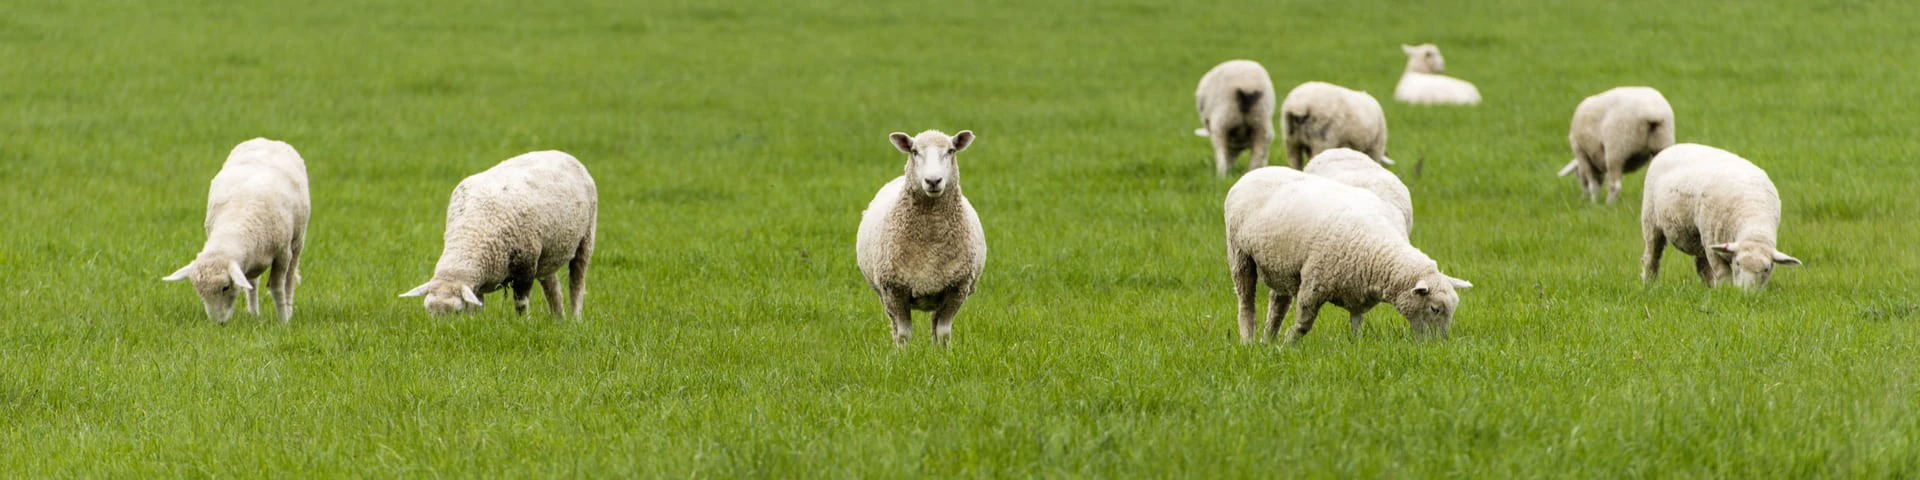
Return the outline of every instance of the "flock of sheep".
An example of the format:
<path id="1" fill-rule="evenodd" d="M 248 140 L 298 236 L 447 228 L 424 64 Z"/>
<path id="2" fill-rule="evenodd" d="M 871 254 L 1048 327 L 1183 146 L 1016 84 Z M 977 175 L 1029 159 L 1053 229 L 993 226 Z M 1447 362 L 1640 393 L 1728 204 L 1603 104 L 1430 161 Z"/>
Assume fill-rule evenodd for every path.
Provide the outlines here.
<path id="1" fill-rule="evenodd" d="M 1228 262 L 1238 302 L 1242 342 L 1276 339 L 1290 306 L 1298 302 L 1298 315 L 1285 340 L 1292 343 L 1310 331 L 1321 307 L 1329 302 L 1348 311 L 1353 332 L 1359 334 L 1364 313 L 1382 302 L 1392 304 L 1419 334 L 1445 336 L 1467 282 L 1440 272 L 1437 262 L 1409 243 L 1414 222 L 1410 190 L 1388 169 L 1386 118 L 1380 104 L 1369 94 L 1322 82 L 1301 83 L 1279 102 L 1266 70 L 1256 62 L 1234 59 L 1204 74 L 1196 92 L 1196 108 L 1212 145 L 1217 174 L 1226 175 L 1244 152 L 1250 168 L 1230 189 L 1223 204 Z M 1569 136 L 1574 158 L 1559 174 L 1576 174 L 1590 199 L 1616 202 L 1624 174 L 1648 168 L 1641 220 L 1645 242 L 1642 279 L 1654 281 L 1667 244 L 1695 258 L 1695 269 L 1708 287 L 1729 281 L 1748 290 L 1763 287 L 1775 266 L 1801 263 L 1776 249 L 1780 207 L 1778 193 L 1765 172 L 1738 155 L 1703 145 L 1674 143 L 1673 111 L 1658 90 L 1623 86 L 1586 98 L 1575 109 Z M 435 314 L 480 311 L 485 294 L 511 287 L 517 312 L 526 312 L 533 283 L 540 283 L 553 315 L 580 315 L 596 225 L 597 191 L 583 164 L 563 152 L 547 151 L 520 155 L 460 182 L 450 198 L 442 253 L 432 279 L 401 297 L 424 297 L 425 308 Z M 987 248 L 980 220 L 962 193 L 957 156 L 976 140 L 971 130 L 950 136 L 930 129 L 917 135 L 891 133 L 890 143 L 907 156 L 904 174 L 882 187 L 863 213 L 855 241 L 859 268 L 892 324 L 896 344 L 911 340 L 913 310 L 930 312 L 935 344 L 947 344 L 954 319 L 983 271 Z M 280 319 L 290 320 L 309 207 L 304 162 L 290 145 L 255 138 L 237 146 L 211 184 L 206 221 L 207 240 L 199 256 L 164 280 L 191 280 L 212 319 L 225 322 L 240 295 L 258 315 L 258 278 L 265 273 Z M 1437 46 L 1402 46 L 1409 61 L 1395 92 L 1395 100 L 1418 105 L 1475 105 L 1482 100 L 1473 84 L 1447 76 Z M 1287 167 L 1266 167 L 1277 112 Z M 1258 327 L 1256 288 L 1264 280 L 1270 301 L 1264 334 Z M 568 308 L 562 308 L 558 270 L 569 268 Z"/>

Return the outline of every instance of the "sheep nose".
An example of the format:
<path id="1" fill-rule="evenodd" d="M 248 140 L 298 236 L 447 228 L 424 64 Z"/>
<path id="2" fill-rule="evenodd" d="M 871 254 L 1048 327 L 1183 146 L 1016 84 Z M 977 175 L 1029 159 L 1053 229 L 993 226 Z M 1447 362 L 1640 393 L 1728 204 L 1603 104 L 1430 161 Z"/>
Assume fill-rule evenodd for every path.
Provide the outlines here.
<path id="1" fill-rule="evenodd" d="M 937 191 L 940 189 L 943 179 L 937 178 L 932 178 L 923 180 L 928 190 Z"/>

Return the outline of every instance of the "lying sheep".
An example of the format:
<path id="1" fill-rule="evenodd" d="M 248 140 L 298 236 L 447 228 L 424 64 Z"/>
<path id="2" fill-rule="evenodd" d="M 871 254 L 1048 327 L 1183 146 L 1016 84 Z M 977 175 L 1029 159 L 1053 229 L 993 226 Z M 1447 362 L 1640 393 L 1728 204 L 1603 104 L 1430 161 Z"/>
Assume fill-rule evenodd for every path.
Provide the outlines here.
<path id="1" fill-rule="evenodd" d="M 1283 167 L 1270 167 L 1247 173 L 1229 190 L 1225 203 L 1227 250 L 1239 306 L 1240 335 L 1244 343 L 1256 341 L 1256 281 L 1263 279 L 1271 291 L 1265 338 L 1276 337 L 1291 300 L 1299 300 L 1298 318 L 1286 341 L 1291 344 L 1310 331 L 1322 305 L 1329 302 L 1348 310 L 1354 334 L 1358 334 L 1366 311 L 1383 301 L 1393 304 L 1416 333 L 1445 336 L 1459 300 L 1455 290 L 1471 287 L 1471 283 L 1442 274 L 1435 261 L 1409 244 L 1394 207 L 1365 190 Z"/>
<path id="2" fill-rule="evenodd" d="M 1747 160 L 1724 150 L 1697 144 L 1679 144 L 1666 149 L 1652 160 L 1646 179 L 1641 218 L 1645 248 L 1642 259 L 1644 282 L 1657 281 L 1661 257 L 1667 243 L 1694 258 L 1696 271 L 1709 288 L 1731 278 L 1736 285 L 1753 291 L 1765 286 L 1775 265 L 1799 266 L 1801 261 L 1776 249 L 1780 210 L 1779 194 L 1765 172 Z"/>
<path id="3" fill-rule="evenodd" d="M 258 315 L 259 292 L 256 288 L 258 277 L 270 269 L 266 287 L 271 291 L 278 315 L 284 323 L 291 320 L 300 259 L 310 212 L 308 180 L 302 157 L 287 143 L 257 137 L 235 147 L 211 183 L 204 227 L 208 238 L 195 260 L 162 279 L 166 281 L 190 280 L 201 297 L 208 317 L 224 324 L 232 314 L 236 294 L 245 293 L 249 313 Z"/>
<path id="4" fill-rule="evenodd" d="M 1268 74 L 1260 64 L 1246 60 L 1232 60 L 1216 66 L 1202 78 L 1196 91 L 1196 107 L 1204 127 L 1195 134 L 1210 137 L 1214 152 L 1217 174 L 1226 176 L 1241 152 L 1250 151 L 1249 170 L 1265 166 L 1273 136 L 1274 88 Z"/>
<path id="5" fill-rule="evenodd" d="M 557 150 L 521 154 L 460 182 L 451 195 L 444 234 L 444 247 L 431 280 L 399 297 L 425 297 L 424 306 L 433 314 L 482 311 L 484 294 L 511 286 L 517 313 L 526 313 L 533 283 L 539 281 L 552 315 L 564 316 L 557 273 L 563 265 L 569 268 L 569 310 L 575 318 L 582 314 L 585 281 L 597 226 L 597 188 L 585 167 L 573 157 Z"/>
<path id="6" fill-rule="evenodd" d="M 1331 148 L 1349 148 L 1363 152 L 1369 157 L 1383 165 L 1394 164 L 1386 155 L 1387 126 L 1384 113 L 1379 103 L 1369 94 L 1322 82 L 1306 82 L 1293 89 L 1282 103 L 1281 110 L 1284 120 L 1282 126 L 1287 158 L 1294 169 L 1301 169 L 1305 161 Z"/>
<path id="7" fill-rule="evenodd" d="M 1577 171 L 1583 188 L 1592 201 L 1599 202 L 1599 186 L 1604 179 L 1607 190 L 1607 202 L 1612 203 L 1617 199 L 1623 175 L 1644 167 L 1650 159 L 1674 143 L 1674 113 L 1665 98 L 1656 90 L 1646 87 L 1619 87 L 1586 98 L 1578 106 L 1573 116 L 1569 139 L 1575 158 L 1558 173 L 1561 177 Z"/>
<path id="8" fill-rule="evenodd" d="M 1395 92 L 1395 97 L 1398 101 L 1419 105 L 1478 105 L 1482 98 L 1472 83 L 1440 74 L 1445 72 L 1444 60 L 1434 44 L 1423 44 L 1416 46 L 1402 45 L 1403 52 L 1409 57 L 1408 62 Z"/>
<path id="9" fill-rule="evenodd" d="M 1371 192 L 1397 210 L 1395 218 L 1403 227 L 1403 234 L 1410 234 L 1413 211 L 1410 192 L 1403 182 L 1391 172 L 1382 167 L 1366 155 L 1354 150 L 1343 148 L 1335 148 L 1319 153 L 1304 169 L 1305 173 L 1317 175 Z"/>
<path id="10" fill-rule="evenodd" d="M 863 214 L 856 240 L 858 265 L 870 287 L 876 292 L 893 326 L 893 338 L 897 345 L 905 345 L 912 335 L 912 310 L 932 312 L 932 330 L 935 344 L 947 345 L 953 319 L 972 292 L 984 266 L 987 248 L 981 223 L 972 206 L 962 194 L 957 156 L 976 139 L 971 131 L 962 131 L 952 137 L 930 129 L 913 137 L 897 132 L 890 135 L 894 147 L 909 155 L 904 174 L 883 186 Z"/>

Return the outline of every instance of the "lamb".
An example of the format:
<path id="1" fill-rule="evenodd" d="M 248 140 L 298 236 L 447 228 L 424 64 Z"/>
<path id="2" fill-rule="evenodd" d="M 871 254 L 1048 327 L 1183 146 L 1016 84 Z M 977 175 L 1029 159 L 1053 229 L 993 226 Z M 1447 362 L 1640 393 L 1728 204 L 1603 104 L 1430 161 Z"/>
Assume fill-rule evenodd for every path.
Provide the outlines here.
<path id="1" fill-rule="evenodd" d="M 1284 120 L 1282 127 L 1287 157 L 1292 168 L 1301 169 L 1304 162 L 1326 150 L 1334 148 L 1349 148 L 1363 152 L 1369 157 L 1383 165 L 1392 165 L 1393 161 L 1386 157 L 1387 126 L 1384 113 L 1379 103 L 1369 94 L 1322 82 L 1305 82 L 1291 91 L 1282 103 L 1281 109 Z"/>
<path id="2" fill-rule="evenodd" d="M 1265 166 L 1274 132 L 1272 122 L 1275 98 L 1273 85 L 1265 69 L 1258 63 L 1247 60 L 1232 60 L 1218 65 L 1203 76 L 1196 91 L 1196 107 L 1204 127 L 1194 133 L 1210 138 L 1214 152 L 1217 174 L 1225 177 L 1241 153 L 1249 150 L 1249 170 Z"/>
<path id="3" fill-rule="evenodd" d="M 972 131 L 962 131 L 951 137 L 932 129 L 910 138 L 906 133 L 892 133 L 889 138 L 895 147 L 908 155 L 904 175 L 884 185 L 864 211 L 856 239 L 857 264 L 871 289 L 877 294 L 891 322 L 896 345 L 906 346 L 912 334 L 912 310 L 932 312 L 932 334 L 936 345 L 947 345 L 953 320 L 972 292 L 985 264 L 987 248 L 981 222 L 972 206 L 962 194 L 957 155 L 976 139 Z"/>
<path id="4" fill-rule="evenodd" d="M 1317 175 L 1369 191 L 1399 211 L 1393 218 L 1403 226 L 1403 238 L 1411 232 L 1413 211 L 1410 192 L 1403 182 L 1391 172 L 1383 168 L 1366 155 L 1354 150 L 1343 148 L 1335 148 L 1319 153 L 1304 169 L 1305 173 Z"/>
<path id="5" fill-rule="evenodd" d="M 224 324 L 232 314 L 236 294 L 244 292 L 249 313 L 258 315 L 259 292 L 257 288 L 259 276 L 269 270 L 266 287 L 271 291 L 277 313 L 284 324 L 293 316 L 295 288 L 299 280 L 298 269 L 310 213 L 308 179 L 303 159 L 289 143 L 256 137 L 236 145 L 211 183 L 204 228 L 208 237 L 196 259 L 166 277 L 164 281 L 190 280 L 202 299 L 208 318 Z"/>
<path id="6" fill-rule="evenodd" d="M 1416 105 L 1478 105 L 1482 98 L 1475 86 L 1468 82 L 1440 74 L 1445 72 L 1444 60 L 1437 46 L 1429 43 L 1416 46 L 1402 45 L 1403 52 L 1408 56 L 1408 62 L 1395 92 L 1395 100 Z"/>
<path id="7" fill-rule="evenodd" d="M 1599 202 L 1599 186 L 1604 179 L 1607 190 L 1607 202 L 1612 203 L 1617 199 L 1623 175 L 1644 167 L 1653 157 L 1674 144 L 1674 114 L 1666 99 L 1656 90 L 1646 87 L 1619 87 L 1586 98 L 1577 107 L 1572 120 L 1569 139 L 1575 158 L 1559 172 L 1560 177 L 1577 172 L 1584 190 L 1592 201 Z"/>
<path id="8" fill-rule="evenodd" d="M 1349 311 L 1353 333 L 1359 335 L 1364 313 L 1382 301 L 1390 303 L 1408 320 L 1415 334 L 1446 336 L 1459 301 L 1456 290 L 1471 288 L 1471 283 L 1443 274 L 1434 261 L 1411 244 L 1395 219 L 1395 208 L 1366 190 L 1280 166 L 1249 171 L 1229 191 L 1224 205 L 1228 259 L 1239 304 L 1239 323 L 1242 342 L 1251 343 L 1262 338 L 1256 331 L 1256 282 L 1263 279 L 1269 288 L 1270 303 L 1264 340 L 1276 337 L 1291 300 L 1299 300 L 1298 318 L 1286 341 L 1293 344 L 1310 331 L 1323 304 L 1331 303 Z"/>
<path id="9" fill-rule="evenodd" d="M 1731 278 L 1734 284 L 1746 290 L 1757 290 L 1765 286 L 1775 265 L 1799 266 L 1801 261 L 1775 249 L 1781 208 L 1778 193 L 1766 173 L 1746 159 L 1721 149 L 1695 144 L 1679 144 L 1663 150 L 1651 163 L 1646 180 L 1641 219 L 1645 248 L 1642 259 L 1642 281 L 1650 282 L 1657 280 L 1661 257 L 1667 243 L 1695 258 L 1695 270 L 1709 289 Z"/>
<path id="10" fill-rule="evenodd" d="M 539 281 L 552 316 L 564 317 L 557 271 L 567 265 L 569 272 L 569 310 L 575 318 L 582 314 L 586 275 L 593 251 L 597 220 L 597 187 L 585 167 L 571 155 L 557 151 L 539 151 L 516 156 L 460 182 L 451 195 L 446 220 L 443 250 L 431 279 L 399 297 L 424 297 L 425 308 L 435 316 L 458 312 L 478 313 L 484 309 L 483 295 L 508 286 L 512 289 L 516 312 L 526 314 L 533 282 Z"/>

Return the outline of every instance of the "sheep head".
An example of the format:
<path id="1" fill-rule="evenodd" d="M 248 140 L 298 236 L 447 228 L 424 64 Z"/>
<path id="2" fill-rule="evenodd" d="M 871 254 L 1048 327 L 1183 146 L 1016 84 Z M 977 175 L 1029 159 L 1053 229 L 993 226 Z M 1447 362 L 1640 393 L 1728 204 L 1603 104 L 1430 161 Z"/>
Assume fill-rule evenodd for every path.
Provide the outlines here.
<path id="1" fill-rule="evenodd" d="M 896 148 L 909 155 L 905 168 L 906 188 L 909 192 L 929 198 L 938 198 L 950 191 L 957 191 L 959 186 L 957 154 L 968 147 L 976 136 L 970 131 L 962 131 L 951 137 L 939 131 L 929 130 L 911 137 L 901 131 L 890 134 L 890 140 Z"/>

